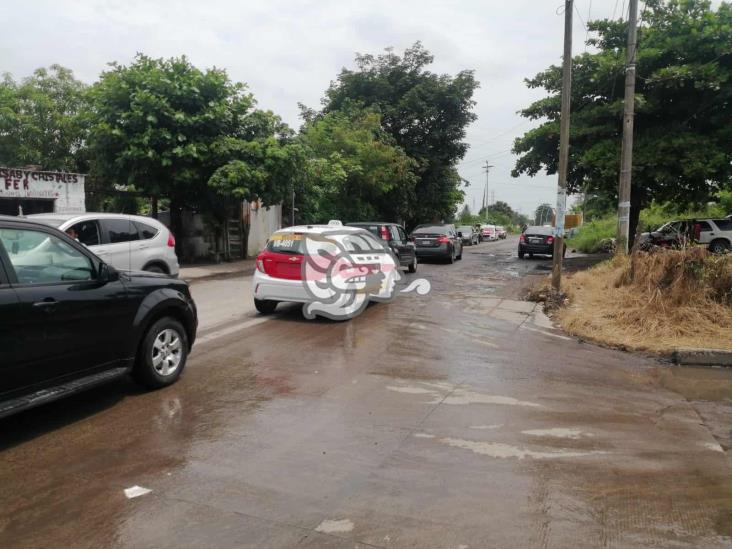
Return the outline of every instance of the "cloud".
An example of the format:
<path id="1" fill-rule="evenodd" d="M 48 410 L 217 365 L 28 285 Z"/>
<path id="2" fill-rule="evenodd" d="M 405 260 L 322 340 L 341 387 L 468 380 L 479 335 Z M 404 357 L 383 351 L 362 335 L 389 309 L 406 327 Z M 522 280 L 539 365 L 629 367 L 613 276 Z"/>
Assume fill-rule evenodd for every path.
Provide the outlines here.
<path id="1" fill-rule="evenodd" d="M 265 2 L 226 0 L 192 1 L 90 0 L 83 2 L 68 0 L 5 0 L 0 7 L 0 17 L 7 23 L 0 39 L 0 65 L 17 78 L 29 75 L 36 67 L 59 63 L 72 69 L 81 80 L 93 82 L 112 60 L 127 64 L 137 52 L 164 57 L 186 54 L 196 66 L 225 68 L 233 79 L 246 82 L 262 108 L 272 109 L 294 127 L 300 127 L 298 101 L 317 108 L 324 91 L 343 66 L 353 66 L 354 52 L 377 53 L 392 45 L 398 52 L 420 39 L 435 56 L 434 71 L 454 74 L 463 69 L 474 69 L 482 87 L 476 93 L 478 121 L 468 130 L 467 139 L 472 145 L 460 170 L 462 176 L 472 182 L 466 202 L 480 204 L 485 177 L 480 167 L 486 158 L 495 166 L 490 175 L 497 200 L 504 200 L 528 214 L 541 202 L 554 202 L 556 177 L 510 178 L 513 157 L 505 152 L 528 125 L 506 132 L 523 121 L 515 112 L 542 94 L 526 88 L 522 80 L 561 60 L 563 18 L 555 13 L 560 0 L 514 0 L 510 2 L 467 0 L 452 2 L 438 1 L 272 0 Z M 614 0 L 593 0 L 591 16 L 610 16 Z M 576 17 L 575 51 L 582 50 L 585 31 Z M 577 5 L 586 21 L 590 0 L 578 0 Z"/>

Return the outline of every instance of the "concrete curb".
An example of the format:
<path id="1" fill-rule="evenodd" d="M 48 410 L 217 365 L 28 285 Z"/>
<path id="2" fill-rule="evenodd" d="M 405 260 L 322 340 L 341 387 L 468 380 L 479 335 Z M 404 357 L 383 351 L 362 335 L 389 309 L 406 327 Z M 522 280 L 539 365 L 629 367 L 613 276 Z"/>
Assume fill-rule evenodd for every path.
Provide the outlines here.
<path id="1" fill-rule="evenodd" d="M 716 366 L 721 366 L 732 367 L 732 351 L 728 351 L 715 349 L 701 348 L 676 348 L 672 354 L 672 358 L 675 363 L 681 365 L 693 365 Z"/>

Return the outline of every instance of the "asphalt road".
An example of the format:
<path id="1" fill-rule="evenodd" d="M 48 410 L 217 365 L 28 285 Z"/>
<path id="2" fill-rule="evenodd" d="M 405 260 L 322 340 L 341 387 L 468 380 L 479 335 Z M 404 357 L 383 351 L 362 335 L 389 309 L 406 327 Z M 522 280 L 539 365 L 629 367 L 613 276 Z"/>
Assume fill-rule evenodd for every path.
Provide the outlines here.
<path id="1" fill-rule="evenodd" d="M 80 546 L 199 547 L 525 547 L 730 546 L 732 542 L 732 480 L 729 457 L 722 446 L 729 429 L 709 427 L 704 417 L 723 413 L 724 408 L 699 404 L 732 400 L 731 372 L 673 369 L 654 360 L 578 342 L 551 328 L 532 304 L 517 299 L 533 275 L 547 273 L 548 260 L 517 260 L 514 240 L 466 248 L 464 259 L 454 265 L 420 264 L 417 275 L 431 280 L 432 292 L 427 296 L 405 295 L 390 303 L 371 306 L 359 317 L 348 322 L 306 321 L 297 307 L 285 307 L 267 318 L 253 313 L 244 278 L 199 281 L 192 287 L 202 315 L 199 341 L 179 383 L 158 392 L 144 392 L 124 381 L 0 421 L 0 547 Z M 130 499 L 124 491 L 137 486 L 150 491 Z"/>

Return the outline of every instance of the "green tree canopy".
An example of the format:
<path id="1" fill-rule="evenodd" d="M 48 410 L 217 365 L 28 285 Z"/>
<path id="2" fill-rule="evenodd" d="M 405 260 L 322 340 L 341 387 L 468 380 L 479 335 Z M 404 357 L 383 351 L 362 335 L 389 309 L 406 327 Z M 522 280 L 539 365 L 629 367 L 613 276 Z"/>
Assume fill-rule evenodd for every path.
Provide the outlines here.
<path id="1" fill-rule="evenodd" d="M 641 16 L 637 62 L 636 106 L 631 229 L 632 235 L 641 209 L 653 200 L 674 202 L 685 205 L 705 202 L 721 189 L 730 188 L 732 175 L 732 65 L 732 5 L 723 2 L 715 11 L 707 0 L 648 0 Z M 617 192 L 620 156 L 627 23 L 617 20 L 590 21 L 587 28 L 597 36 L 588 41 L 600 51 L 576 56 L 573 61 L 572 110 L 568 183 L 570 192 L 597 192 L 614 198 Z M 524 117 L 545 122 L 515 141 L 514 152 L 520 155 L 513 171 L 514 177 L 523 173 L 534 175 L 542 170 L 552 174 L 557 172 L 561 83 L 561 67 L 553 66 L 526 82 L 530 88 L 544 88 L 549 94 L 521 111 Z"/>
<path id="2" fill-rule="evenodd" d="M 83 148 L 86 135 L 86 128 L 82 116 L 86 108 L 85 85 L 74 78 L 72 71 L 59 65 L 53 65 L 49 68 L 40 68 L 19 83 L 6 73 L 0 85 L 0 165 L 12 166 L 39 165 L 46 170 L 83 172 L 87 170 Z"/>
<path id="3" fill-rule="evenodd" d="M 316 222 L 336 218 L 346 221 L 368 220 L 401 220 L 407 215 L 410 202 L 414 199 L 415 176 L 413 172 L 417 163 L 408 157 L 401 148 L 395 145 L 393 138 L 382 129 L 380 116 L 377 112 L 352 109 L 348 112 L 336 111 L 313 117 L 306 121 L 298 140 L 307 159 L 307 176 L 298 190 L 298 204 L 303 222 Z"/>
<path id="4" fill-rule="evenodd" d="M 389 50 L 383 55 L 356 55 L 357 70 L 343 69 L 326 93 L 323 112 L 346 110 L 356 106 L 376 109 L 381 115 L 382 126 L 407 155 L 417 162 L 416 170 L 418 181 L 415 189 L 417 200 L 413 201 L 408 217 L 410 223 L 452 218 L 463 195 L 460 189 L 461 180 L 456 171 L 456 164 L 465 154 L 468 146 L 463 142 L 466 127 L 477 118 L 472 111 L 474 91 L 478 85 L 471 71 L 462 71 L 454 77 L 432 73 L 426 69 L 433 62 L 433 56 L 418 42 L 399 56 Z"/>
<path id="5" fill-rule="evenodd" d="M 175 204 L 216 210 L 221 205 L 221 196 L 251 199 L 258 197 L 271 204 L 283 199 L 290 184 L 287 174 L 292 162 L 285 144 L 291 133 L 281 120 L 270 112 L 257 110 L 255 100 L 242 84 L 232 82 L 224 70 L 195 68 L 186 58 L 155 59 L 139 54 L 129 66 L 113 64 L 92 89 L 91 144 L 96 172 L 116 184 L 134 184 L 136 188 L 151 195 L 168 197 Z"/>

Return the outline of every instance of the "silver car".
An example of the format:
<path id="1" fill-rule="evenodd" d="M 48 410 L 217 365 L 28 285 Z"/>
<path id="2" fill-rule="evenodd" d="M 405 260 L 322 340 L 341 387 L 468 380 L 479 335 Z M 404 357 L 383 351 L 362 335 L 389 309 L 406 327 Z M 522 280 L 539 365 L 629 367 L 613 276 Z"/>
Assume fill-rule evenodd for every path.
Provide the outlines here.
<path id="1" fill-rule="evenodd" d="M 154 219 L 141 216 L 105 213 L 63 214 L 50 213 L 29 215 L 27 218 L 53 226 L 65 232 L 86 246 L 105 262 L 122 271 L 148 271 L 177 276 L 179 271 L 178 259 L 175 250 L 175 238 L 166 226 Z"/>

